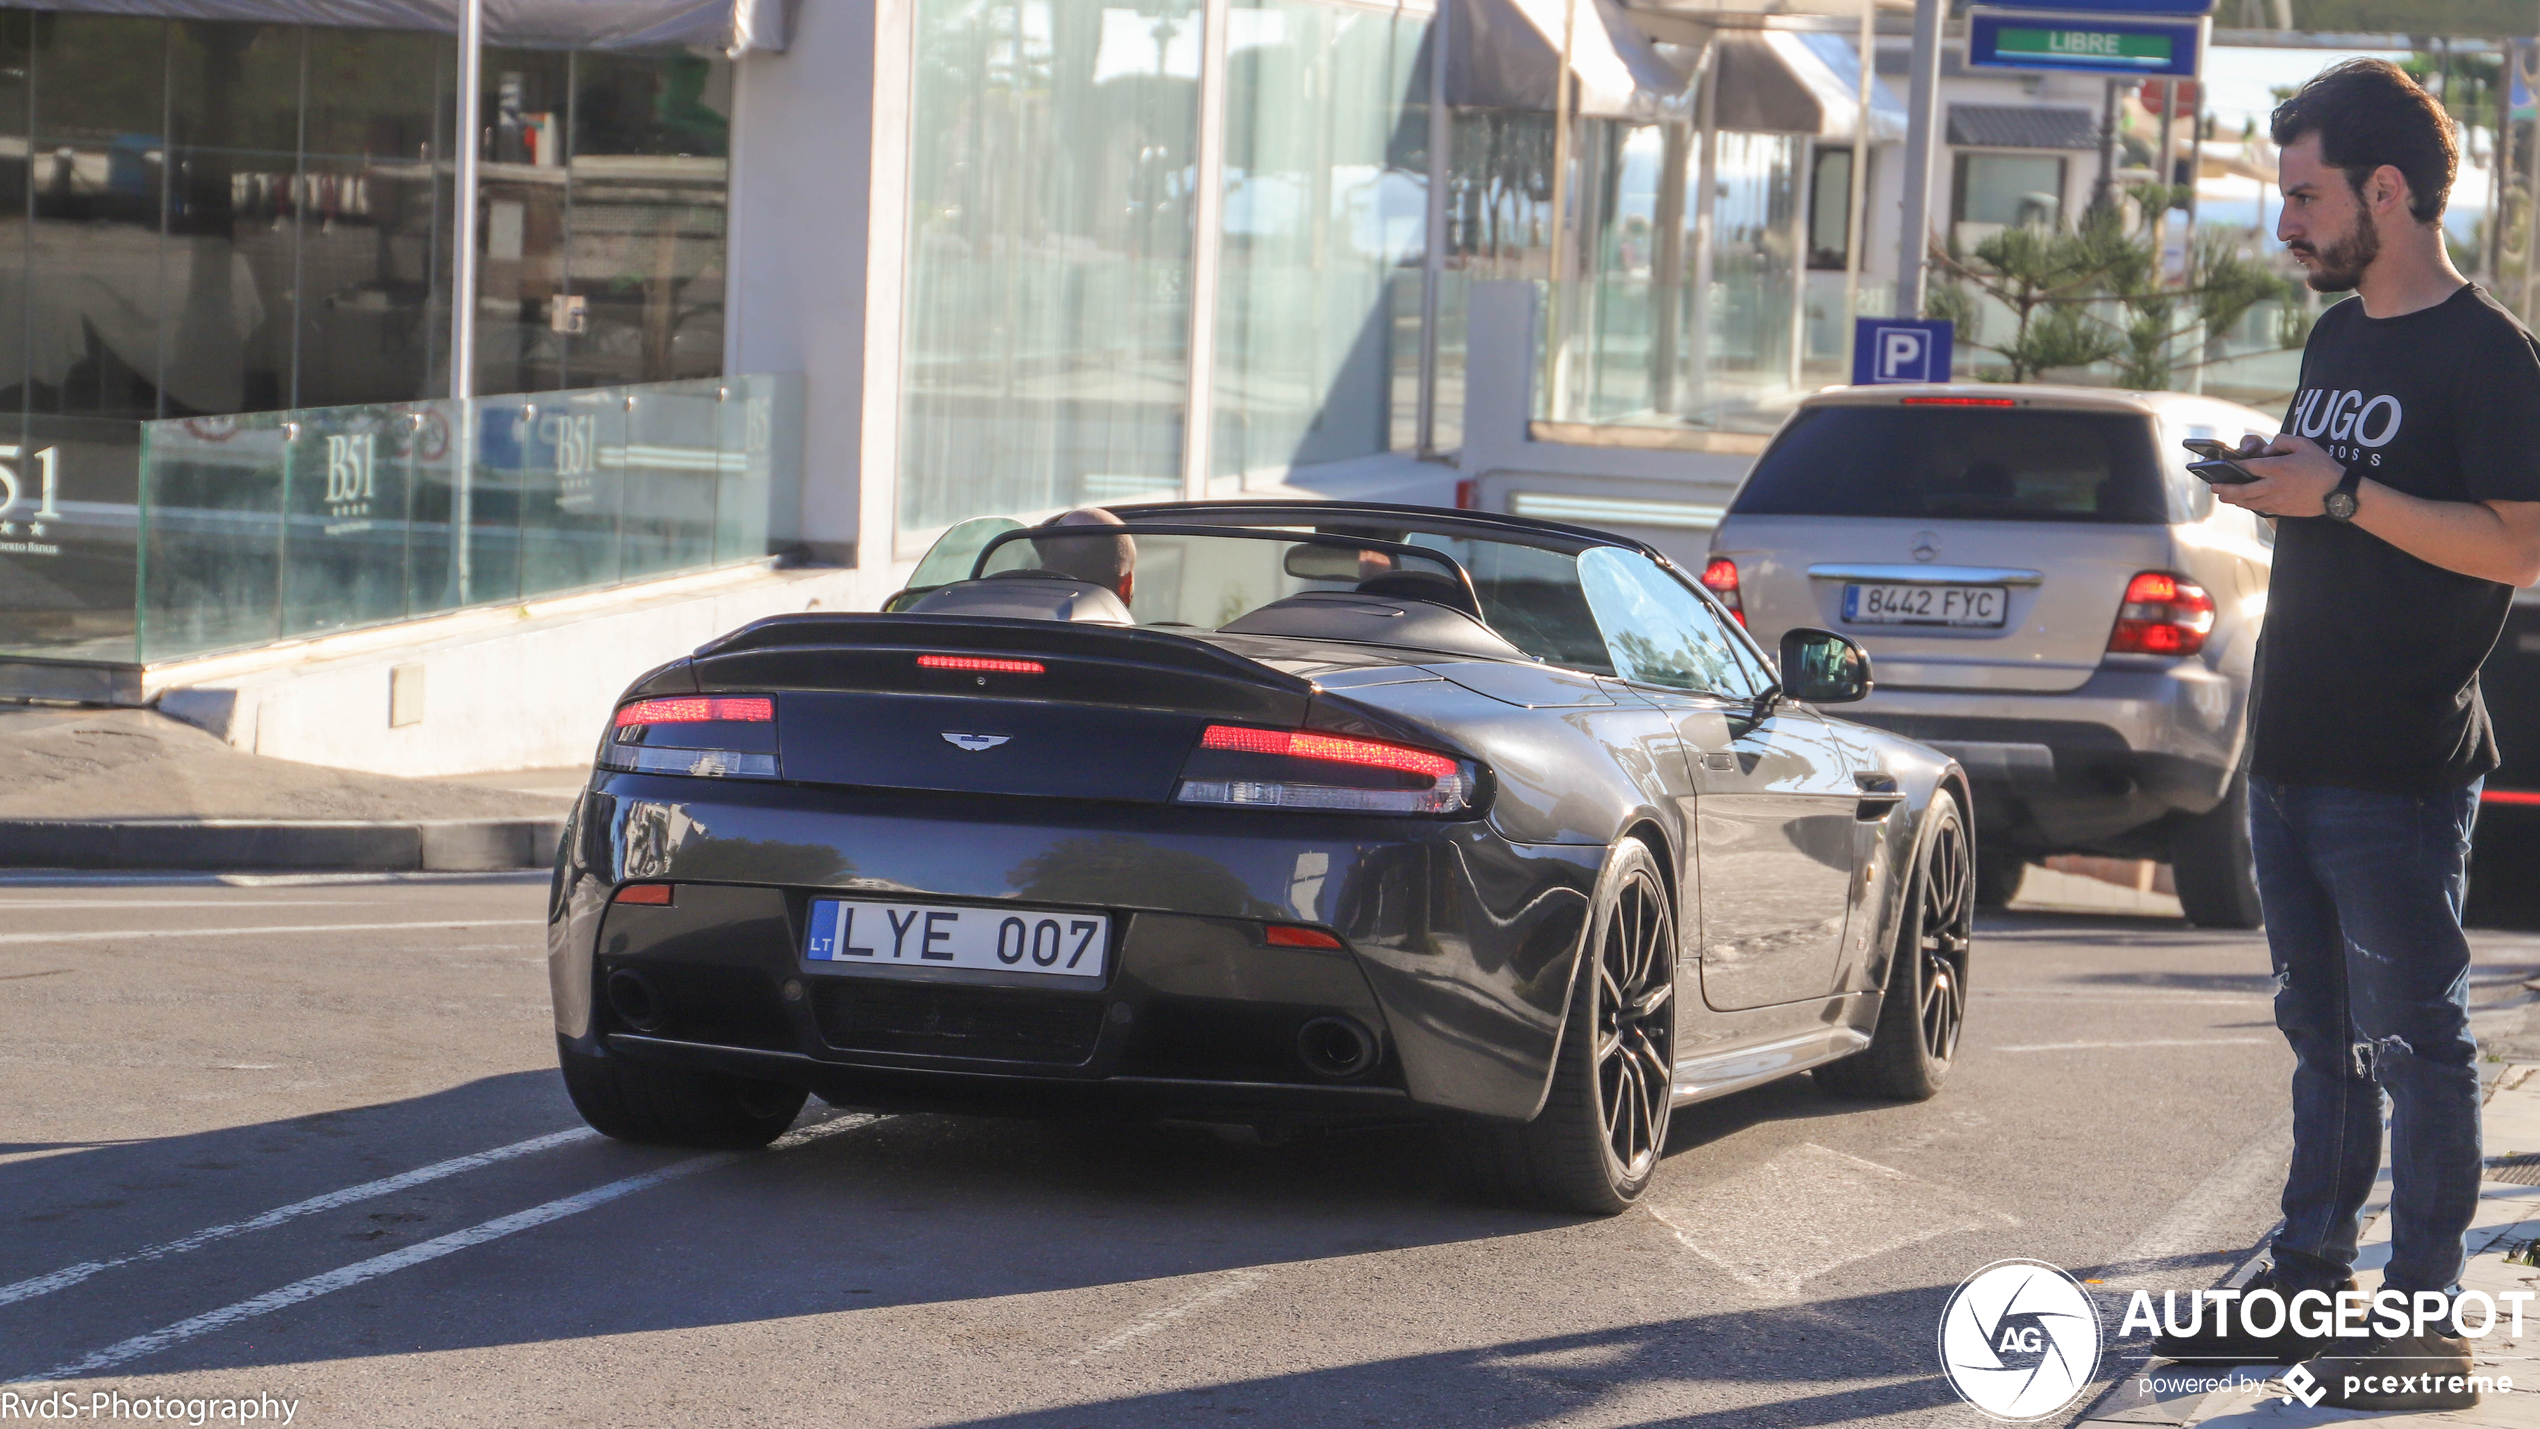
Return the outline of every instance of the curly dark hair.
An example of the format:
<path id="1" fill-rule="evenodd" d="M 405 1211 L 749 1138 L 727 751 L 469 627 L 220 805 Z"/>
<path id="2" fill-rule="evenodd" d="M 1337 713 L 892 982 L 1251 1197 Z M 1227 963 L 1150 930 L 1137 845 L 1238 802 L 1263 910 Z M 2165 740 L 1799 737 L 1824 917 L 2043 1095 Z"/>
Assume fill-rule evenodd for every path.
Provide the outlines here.
<path id="1" fill-rule="evenodd" d="M 2397 66 L 2383 59 L 2359 58 L 2335 64 L 2310 80 L 2271 113 L 2271 135 L 2280 148 L 2316 132 L 2324 161 L 2341 169 L 2358 195 L 2372 172 L 2385 165 L 2396 168 L 2408 183 L 2411 215 L 2422 224 L 2436 221 L 2443 212 L 2458 169 L 2458 152 L 2449 118 L 2436 100 Z"/>

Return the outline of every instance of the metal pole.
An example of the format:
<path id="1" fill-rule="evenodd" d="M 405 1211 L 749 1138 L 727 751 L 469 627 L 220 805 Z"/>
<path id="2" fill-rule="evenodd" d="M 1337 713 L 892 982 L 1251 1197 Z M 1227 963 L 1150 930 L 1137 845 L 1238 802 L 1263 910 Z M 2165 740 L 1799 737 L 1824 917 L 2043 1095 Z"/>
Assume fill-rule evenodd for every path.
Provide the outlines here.
<path id="1" fill-rule="evenodd" d="M 2520 313 L 2528 323 L 2534 310 L 2535 295 L 2540 293 L 2540 123 L 2535 123 L 2533 141 L 2526 144 L 2523 159 L 2526 166 L 2524 269 Z M 2533 50 L 2533 41 L 2518 41 L 2508 49 L 2508 63 L 2528 79 L 2528 66 Z"/>
<path id="2" fill-rule="evenodd" d="M 2114 173 L 2121 100 L 2121 86 L 2118 80 L 2113 77 L 2103 80 L 2103 108 L 2098 147 L 2098 166 L 2091 204 L 2093 210 L 2105 209 L 2114 203 Z"/>
<path id="3" fill-rule="evenodd" d="M 1916 0 L 1913 36 L 1899 254 L 1897 317 L 1920 318 L 1925 308 L 1930 225 L 1930 192 L 1937 144 L 1938 88 L 1943 25 L 1948 0 Z"/>
<path id="4" fill-rule="evenodd" d="M 1694 211 L 1687 330 L 1685 336 L 1688 399 L 1684 411 L 1688 417 L 1696 416 L 1710 399 L 1709 371 L 1711 291 L 1714 273 L 1718 148 L 1716 103 L 1724 39 L 1716 35 L 1706 47 L 1696 119 Z"/>
<path id="5" fill-rule="evenodd" d="M 1229 0 L 1204 0 L 1201 10 L 1202 33 L 1194 169 L 1186 403 L 1181 484 L 1183 500 L 1208 500 L 1213 472 L 1215 396 L 1214 367 L 1221 268 L 1225 158 Z"/>
<path id="6" fill-rule="evenodd" d="M 1849 177 L 1843 307 L 1841 325 L 1846 380 L 1855 363 L 1854 342 L 1856 338 L 1865 236 L 1866 175 L 1873 144 L 1872 106 L 1876 52 L 1876 0 L 1862 0 L 1858 40 L 1860 60 L 1857 89 L 1856 130 Z"/>
<path id="7" fill-rule="evenodd" d="M 479 262 L 478 258 L 480 129 L 482 94 L 483 0 L 461 0 L 454 134 L 454 213 L 450 343 L 450 395 L 458 410 L 450 455 L 453 490 L 451 520 L 453 602 L 462 605 L 472 603 L 472 480 L 478 449 L 475 322 L 478 308 Z"/>
<path id="8" fill-rule="evenodd" d="M 1565 290 L 1569 187 L 1571 116 L 1577 0 L 1565 0 L 1560 62 L 1556 78 L 1555 129 L 1551 192 L 1549 277 L 1545 315 L 1544 378 L 1546 386 L 1544 408 L 1548 420 L 1563 420 L 1566 408 L 1566 325 L 1570 316 Z"/>
<path id="9" fill-rule="evenodd" d="M 1448 197 L 1451 172 L 1451 116 L 1447 101 L 1447 75 L 1452 37 L 1450 17 L 1458 0 L 1440 0 L 1431 25 L 1428 131 L 1429 167 L 1421 299 L 1421 332 L 1415 444 L 1418 457 L 1429 460 L 1438 454 L 1436 440 L 1437 385 L 1439 374 L 1439 317 L 1446 251 L 1449 241 Z"/>
<path id="10" fill-rule="evenodd" d="M 2167 280 L 2166 240 L 2169 213 L 2174 195 L 2169 191 L 2176 178 L 2176 164 L 2174 148 L 2174 118 L 2178 95 L 2174 81 L 2161 81 L 2161 110 L 2158 129 L 2158 180 L 2162 188 L 2161 206 L 2153 221 L 2152 229 L 2159 280 L 2165 284 Z"/>
<path id="11" fill-rule="evenodd" d="M 2513 58 L 2511 46 L 2506 46 L 2495 96 L 2495 126 L 2489 166 L 2490 185 L 2484 248 L 2484 266 L 2486 281 L 2491 290 L 2501 281 L 2503 270 L 2503 235 L 2512 162 L 2510 95 Z"/>

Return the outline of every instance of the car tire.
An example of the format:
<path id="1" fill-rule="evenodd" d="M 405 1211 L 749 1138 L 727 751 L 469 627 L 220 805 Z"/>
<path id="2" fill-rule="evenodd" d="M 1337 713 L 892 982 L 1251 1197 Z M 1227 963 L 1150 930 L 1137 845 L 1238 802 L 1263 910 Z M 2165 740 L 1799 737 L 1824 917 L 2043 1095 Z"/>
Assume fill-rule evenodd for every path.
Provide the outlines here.
<path id="1" fill-rule="evenodd" d="M 2178 828 L 2171 839 L 2171 865 L 2175 889 L 2186 917 L 2201 928 L 2258 929 L 2263 921 L 2250 838 L 2248 775 L 2244 769 L 2234 776 L 2221 803 Z"/>
<path id="2" fill-rule="evenodd" d="M 1953 795 L 1946 789 L 1936 792 L 1924 818 L 1926 828 L 1901 916 L 1885 989 L 1870 1046 L 1848 1057 L 1812 1070 L 1820 1087 L 1839 1095 L 1913 1101 L 1929 1099 L 1940 1091 L 1952 1067 L 1964 1022 L 1976 879 L 1966 827 Z"/>
<path id="3" fill-rule="evenodd" d="M 604 1135 L 623 1141 L 703 1149 L 762 1147 L 784 1133 L 800 1113 L 808 1094 L 801 1088 L 713 1072 L 649 1065 L 620 1057 L 579 1052 L 559 1038 L 559 1059 L 569 1097 L 586 1122 Z"/>
<path id="4" fill-rule="evenodd" d="M 2027 862 L 2016 853 L 2006 850 L 1999 852 L 1986 850 L 1979 853 L 1974 868 L 1974 900 L 1977 907 L 1995 909 L 2004 907 L 2016 896 L 2025 876 Z"/>
<path id="5" fill-rule="evenodd" d="M 1466 1123 L 1445 1129 L 1465 1189 L 1495 1204 L 1599 1215 L 1619 1214 L 1637 1202 L 1654 1177 L 1669 1126 L 1675 1044 L 1675 924 L 1663 871 L 1646 845 L 1630 840 L 1617 847 L 1583 947 L 1546 1099 L 1537 1116 L 1523 1125 Z"/>

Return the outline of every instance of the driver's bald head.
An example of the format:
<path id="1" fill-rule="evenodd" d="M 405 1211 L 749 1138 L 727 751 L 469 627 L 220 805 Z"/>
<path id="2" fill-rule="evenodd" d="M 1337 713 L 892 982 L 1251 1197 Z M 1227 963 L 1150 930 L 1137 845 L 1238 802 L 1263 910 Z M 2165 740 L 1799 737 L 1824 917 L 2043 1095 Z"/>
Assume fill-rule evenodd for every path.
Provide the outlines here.
<path id="1" fill-rule="evenodd" d="M 1034 538 L 1032 542 L 1041 567 L 1108 588 L 1127 600 L 1132 585 L 1136 554 L 1135 542 L 1125 531 L 1108 537 L 1091 534 L 1053 539 Z M 1126 527 L 1122 519 L 1104 508 L 1088 507 L 1069 511 L 1043 524 L 1045 528 L 1099 526 Z"/>

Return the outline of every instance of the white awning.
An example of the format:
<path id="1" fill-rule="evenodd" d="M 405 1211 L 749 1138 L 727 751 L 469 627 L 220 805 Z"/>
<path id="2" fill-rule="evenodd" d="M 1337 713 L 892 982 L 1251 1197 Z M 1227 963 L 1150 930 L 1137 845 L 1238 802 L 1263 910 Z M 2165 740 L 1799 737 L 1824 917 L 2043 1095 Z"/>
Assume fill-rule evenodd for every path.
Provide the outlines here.
<path id="1" fill-rule="evenodd" d="M 1852 42 L 1840 35 L 1780 30 L 1723 31 L 1719 37 L 1717 124 L 1724 131 L 1799 134 L 1828 139 L 1854 139 L 1858 131 L 1859 58 Z M 1900 139 L 1905 131 L 1905 108 L 1885 85 L 1873 78 L 1871 136 L 1873 143 Z"/>
<path id="2" fill-rule="evenodd" d="M 611 49 L 690 45 L 718 47 L 735 56 L 750 49 L 782 51 L 788 40 L 783 0 L 485 0 L 485 39 L 488 44 L 536 48 Z M 458 33 L 459 0 L 45 0 L 44 9 L 176 19 Z"/>
<path id="3" fill-rule="evenodd" d="M 1456 0 L 1448 81 L 1449 102 L 1457 106 L 1550 112 L 1554 110 L 1565 26 L 1569 29 L 1574 111 L 1584 117 L 1646 122 L 1687 117 L 1691 96 L 1686 77 L 1668 64 L 1651 41 L 1612 0 Z"/>

